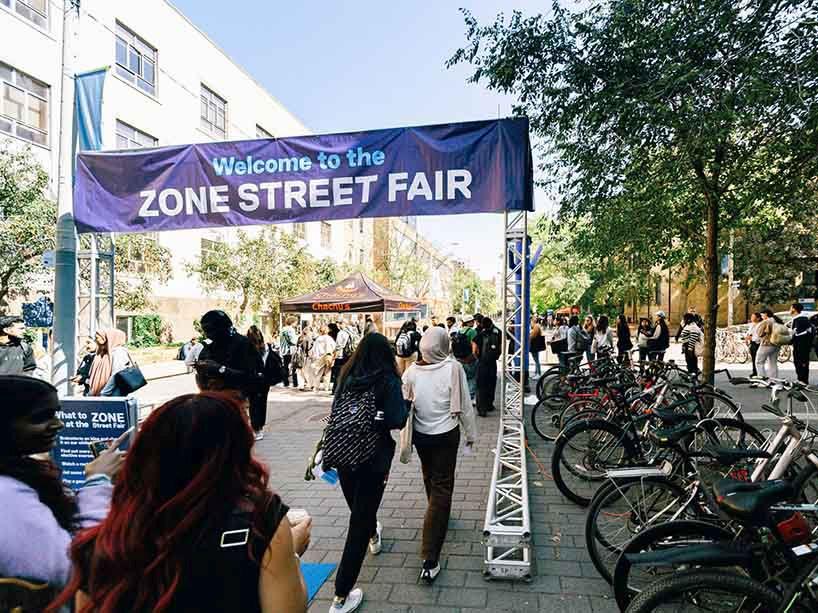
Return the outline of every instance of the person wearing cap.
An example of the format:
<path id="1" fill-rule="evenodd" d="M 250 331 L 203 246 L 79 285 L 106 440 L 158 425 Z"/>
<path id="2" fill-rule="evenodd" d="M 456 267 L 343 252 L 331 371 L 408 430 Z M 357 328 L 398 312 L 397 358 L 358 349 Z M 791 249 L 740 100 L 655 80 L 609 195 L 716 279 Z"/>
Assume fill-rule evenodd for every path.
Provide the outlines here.
<path id="1" fill-rule="evenodd" d="M 649 360 L 662 362 L 666 352 L 670 344 L 670 337 L 669 330 L 666 319 L 665 311 L 659 310 L 655 313 L 656 323 L 652 335 L 648 341 Z"/>

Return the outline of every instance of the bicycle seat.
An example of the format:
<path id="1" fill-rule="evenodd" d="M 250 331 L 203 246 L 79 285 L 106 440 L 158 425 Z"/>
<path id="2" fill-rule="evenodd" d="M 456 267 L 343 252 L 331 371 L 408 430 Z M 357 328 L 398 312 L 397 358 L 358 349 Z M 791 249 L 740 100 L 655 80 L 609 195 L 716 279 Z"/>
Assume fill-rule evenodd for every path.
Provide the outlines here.
<path id="1" fill-rule="evenodd" d="M 699 420 L 698 415 L 689 413 L 677 412 L 670 411 L 659 409 L 653 409 L 653 414 L 657 416 L 666 426 L 674 426 L 686 422 L 694 422 Z"/>
<path id="2" fill-rule="evenodd" d="M 776 480 L 760 482 L 749 482 L 730 479 L 721 479 L 713 485 L 713 493 L 717 503 L 724 512 L 738 519 L 754 521 L 761 521 L 765 519 L 770 506 L 791 498 L 796 494 L 790 481 Z"/>
<path id="3" fill-rule="evenodd" d="M 751 449 L 733 448 L 705 445 L 702 450 L 704 455 L 711 457 L 721 464 L 727 465 L 731 465 L 742 460 L 748 459 L 767 458 L 772 457 L 769 453 L 761 449 Z"/>
<path id="4" fill-rule="evenodd" d="M 683 423 L 672 427 L 660 428 L 650 431 L 649 435 L 653 443 L 657 446 L 663 448 L 675 447 L 678 443 L 696 430 L 696 426 L 689 423 Z"/>

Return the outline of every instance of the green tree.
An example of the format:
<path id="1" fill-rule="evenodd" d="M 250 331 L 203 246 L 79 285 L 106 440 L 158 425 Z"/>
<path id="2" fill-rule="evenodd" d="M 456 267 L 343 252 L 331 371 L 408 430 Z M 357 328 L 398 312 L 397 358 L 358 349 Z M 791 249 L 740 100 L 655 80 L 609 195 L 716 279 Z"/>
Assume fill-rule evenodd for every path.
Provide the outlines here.
<path id="1" fill-rule="evenodd" d="M 455 271 L 452 281 L 451 288 L 452 307 L 454 312 L 462 312 L 466 314 L 473 314 L 479 311 L 489 314 L 497 313 L 497 296 L 494 286 L 489 282 L 482 279 L 473 271 L 459 266 Z"/>
<path id="2" fill-rule="evenodd" d="M 280 301 L 318 288 L 325 278 L 316 273 L 318 265 L 294 236 L 271 228 L 266 228 L 254 236 L 240 230 L 235 243 L 219 242 L 214 244 L 213 248 L 203 251 L 198 261 L 187 265 L 188 272 L 198 275 L 203 289 L 208 292 L 222 291 L 229 294 L 236 309 L 237 323 L 245 320 L 248 310 L 253 313 L 267 312 L 274 316 L 279 313 Z M 328 267 L 325 262 L 322 268 L 326 275 Z"/>
<path id="3" fill-rule="evenodd" d="M 150 235 L 142 234 L 123 234 L 116 237 L 114 258 L 116 274 L 114 284 L 115 307 L 125 311 L 136 312 L 154 309 L 153 286 L 155 282 L 166 283 L 172 276 L 171 252 Z"/>
<path id="4" fill-rule="evenodd" d="M 8 307 L 8 300 L 24 295 L 38 277 L 49 272 L 42 265 L 42 253 L 55 248 L 56 204 L 44 196 L 48 182 L 48 176 L 44 168 L 38 163 L 29 149 L 15 151 L 9 142 L 5 142 L 0 149 L 0 313 L 4 313 Z"/>
<path id="5" fill-rule="evenodd" d="M 785 208 L 804 200 L 809 178 L 815 177 L 818 145 L 818 62 L 816 0 L 702 0 L 694 3 L 671 0 L 604 0 L 573 10 L 554 2 L 551 15 L 525 18 L 519 12 L 483 27 L 466 12 L 468 45 L 455 53 L 449 63 L 470 62 L 475 68 L 472 80 L 517 97 L 516 114 L 529 116 L 533 132 L 541 139 L 543 183 L 559 201 L 562 215 L 593 219 L 593 229 L 586 234 L 598 256 L 631 246 L 650 269 L 703 256 L 707 312 L 704 372 L 712 380 L 721 250 L 728 233 L 760 201 Z"/>

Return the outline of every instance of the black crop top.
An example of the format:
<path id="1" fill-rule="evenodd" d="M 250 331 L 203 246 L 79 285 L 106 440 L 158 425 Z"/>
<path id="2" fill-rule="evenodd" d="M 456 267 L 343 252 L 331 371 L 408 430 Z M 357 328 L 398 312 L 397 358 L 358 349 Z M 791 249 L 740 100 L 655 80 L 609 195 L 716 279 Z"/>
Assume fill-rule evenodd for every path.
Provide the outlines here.
<path id="1" fill-rule="evenodd" d="M 268 508 L 260 535 L 254 534 L 251 524 L 254 515 L 251 510 L 237 508 L 219 529 L 204 534 L 187 562 L 170 608 L 173 613 L 220 613 L 228 611 L 247 613 L 262 613 L 259 597 L 259 582 L 260 566 L 265 552 L 282 519 L 287 515 L 288 507 L 282 503 L 278 496 L 274 495 Z M 134 607 L 122 607 L 122 613 L 136 611 Z"/>

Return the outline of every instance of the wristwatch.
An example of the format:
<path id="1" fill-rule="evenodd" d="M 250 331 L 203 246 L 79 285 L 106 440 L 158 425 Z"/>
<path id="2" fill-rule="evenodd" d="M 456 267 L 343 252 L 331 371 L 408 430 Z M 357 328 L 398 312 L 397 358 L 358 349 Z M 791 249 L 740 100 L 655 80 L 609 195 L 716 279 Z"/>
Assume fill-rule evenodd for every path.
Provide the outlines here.
<path id="1" fill-rule="evenodd" d="M 226 373 L 227 367 L 224 365 L 223 365 L 219 367 L 218 373 L 223 375 Z"/>

